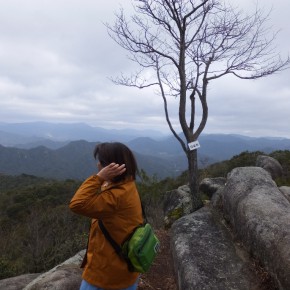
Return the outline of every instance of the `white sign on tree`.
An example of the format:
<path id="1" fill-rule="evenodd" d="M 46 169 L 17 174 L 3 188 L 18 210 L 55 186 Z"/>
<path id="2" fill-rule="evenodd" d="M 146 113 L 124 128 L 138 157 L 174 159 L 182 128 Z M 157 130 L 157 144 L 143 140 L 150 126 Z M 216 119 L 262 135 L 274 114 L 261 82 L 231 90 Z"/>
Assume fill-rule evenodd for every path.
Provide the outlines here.
<path id="1" fill-rule="evenodd" d="M 193 141 L 195 142 L 188 143 L 188 146 L 190 150 L 194 150 L 201 147 L 200 146 L 200 145 L 198 141 Z"/>

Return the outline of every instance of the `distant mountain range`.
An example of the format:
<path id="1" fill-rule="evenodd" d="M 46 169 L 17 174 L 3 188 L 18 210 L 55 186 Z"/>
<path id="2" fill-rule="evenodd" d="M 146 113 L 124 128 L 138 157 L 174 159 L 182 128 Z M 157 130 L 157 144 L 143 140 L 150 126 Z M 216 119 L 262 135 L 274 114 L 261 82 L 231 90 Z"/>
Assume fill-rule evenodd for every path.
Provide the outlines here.
<path id="1" fill-rule="evenodd" d="M 59 179 L 75 179 L 82 180 L 91 175 L 97 172 L 96 162 L 93 157 L 93 150 L 96 144 L 95 142 L 83 141 L 73 141 L 62 147 L 57 149 L 51 149 L 41 146 L 35 148 L 27 149 L 0 146 L 0 174 L 13 175 L 19 175 L 23 173 L 36 176 Z M 186 169 L 186 160 L 184 156 L 177 156 L 165 159 L 154 156 L 148 156 L 134 152 L 139 168 L 144 170 L 149 175 L 155 174 L 160 178 L 164 178 L 168 176 L 176 176 Z"/>
<path id="2" fill-rule="evenodd" d="M 167 136 L 155 131 L 119 130 L 110 130 L 89 126 L 85 124 L 55 124 L 42 122 L 32 123 L 14 124 L 0 123 L 0 169 L 0 173 L 15 175 L 23 173 L 39 176 L 61 179 L 71 178 L 76 179 L 83 179 L 96 171 L 96 166 L 92 156 L 93 149 L 97 142 L 112 141 L 117 141 L 125 143 L 134 151 L 140 168 L 144 169 L 149 175 L 155 174 L 161 178 L 178 175 L 187 168 L 187 162 L 179 142 L 172 136 Z M 265 137 L 261 138 L 256 138 L 238 135 L 211 134 L 200 136 L 199 141 L 201 146 L 198 150 L 200 166 L 206 166 L 212 163 L 228 159 L 244 151 L 261 151 L 267 153 L 277 150 L 290 150 L 290 139 Z"/>
<path id="3" fill-rule="evenodd" d="M 101 142 L 106 141 L 115 141 L 117 140 L 121 142 L 129 141 L 138 137 L 142 137 L 146 136 L 154 138 L 161 138 L 167 136 L 160 132 L 152 130 L 116 129 L 110 129 L 110 130 L 98 127 L 93 127 L 83 123 L 66 124 L 62 123 L 35 122 L 19 123 L 6 123 L 0 122 L 0 144 L 7 146 L 24 145 L 33 146 L 33 144 L 45 145 L 48 140 L 60 142 L 66 142 L 76 140 L 85 140 L 90 142 L 99 141 Z"/>

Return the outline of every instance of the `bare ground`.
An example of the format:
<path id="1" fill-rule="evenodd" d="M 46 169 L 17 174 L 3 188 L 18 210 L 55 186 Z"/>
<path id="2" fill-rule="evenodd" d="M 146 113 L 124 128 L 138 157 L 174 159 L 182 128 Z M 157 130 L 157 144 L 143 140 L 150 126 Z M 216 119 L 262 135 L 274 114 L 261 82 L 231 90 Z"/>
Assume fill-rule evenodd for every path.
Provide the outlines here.
<path id="1" fill-rule="evenodd" d="M 150 269 L 146 274 L 142 274 L 140 280 L 138 290 L 177 290 L 177 284 L 176 284 L 174 271 L 173 262 L 170 249 L 170 240 L 169 233 L 165 230 L 159 230 L 155 232 L 159 239 L 161 244 L 160 251 L 158 254 L 156 259 Z"/>

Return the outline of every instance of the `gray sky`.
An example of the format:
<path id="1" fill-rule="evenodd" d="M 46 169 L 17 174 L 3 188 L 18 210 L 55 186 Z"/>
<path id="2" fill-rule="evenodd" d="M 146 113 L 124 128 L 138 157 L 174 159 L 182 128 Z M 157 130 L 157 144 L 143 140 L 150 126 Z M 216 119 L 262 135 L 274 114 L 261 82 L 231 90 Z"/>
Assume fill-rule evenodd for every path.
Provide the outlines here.
<path id="1" fill-rule="evenodd" d="M 0 122 L 21 122 L 38 121 L 61 122 L 84 122 L 96 127 L 115 128 L 154 129 L 170 133 L 164 116 L 162 99 L 152 89 L 140 90 L 114 85 L 108 78 L 122 71 L 130 72 L 133 65 L 126 57 L 126 52 L 110 39 L 103 22 L 113 22 L 114 13 L 122 2 L 127 5 L 129 1 L 108 0 L 104 1 L 87 0 L 0 0 Z M 252 136 L 269 136 L 290 137 L 290 69 L 266 78 L 254 81 L 240 80 L 226 77 L 210 84 L 208 95 L 209 117 L 204 133 L 231 133 Z M 274 30 L 281 29 L 276 41 L 277 48 L 285 59 L 290 51 L 290 25 L 289 20 L 290 0 L 262 0 L 261 2 L 266 9 L 273 8 L 270 19 Z M 170 108 L 175 128 L 179 131 L 176 109 L 177 105 L 176 100 L 170 99 Z M 244 9 L 252 8 L 253 0 L 228 0 L 234 3 L 241 3 Z"/>

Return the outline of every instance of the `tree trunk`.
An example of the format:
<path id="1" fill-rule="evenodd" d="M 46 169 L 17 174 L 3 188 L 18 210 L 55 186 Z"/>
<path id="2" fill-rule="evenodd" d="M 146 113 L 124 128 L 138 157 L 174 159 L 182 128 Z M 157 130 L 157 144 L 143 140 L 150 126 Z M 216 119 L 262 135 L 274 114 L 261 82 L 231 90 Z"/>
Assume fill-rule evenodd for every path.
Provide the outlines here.
<path id="1" fill-rule="evenodd" d="M 197 150 L 187 151 L 188 162 L 188 166 L 189 170 L 188 171 L 189 185 L 191 193 L 192 199 L 193 211 L 197 210 L 203 206 L 203 204 L 199 191 L 198 169 L 197 158 Z"/>

